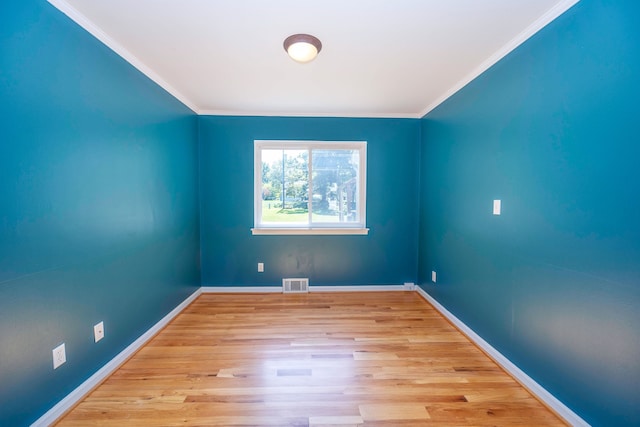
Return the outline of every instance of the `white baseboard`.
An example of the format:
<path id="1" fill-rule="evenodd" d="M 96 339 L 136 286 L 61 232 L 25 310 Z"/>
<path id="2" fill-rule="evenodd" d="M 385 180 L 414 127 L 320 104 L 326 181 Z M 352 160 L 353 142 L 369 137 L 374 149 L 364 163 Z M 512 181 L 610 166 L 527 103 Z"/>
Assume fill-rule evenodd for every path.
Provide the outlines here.
<path id="1" fill-rule="evenodd" d="M 246 286 L 202 286 L 201 289 L 202 293 L 282 293 L 282 286 L 254 286 L 250 287 Z"/>
<path id="2" fill-rule="evenodd" d="M 158 322 L 73 391 L 33 423 L 34 427 L 48 426 L 54 423 L 78 402 L 112 373 L 200 295 L 204 293 L 282 293 L 282 287 L 278 286 L 240 287 L 224 286 L 204 286 L 197 290 Z M 414 289 L 445 317 L 491 357 L 497 363 L 570 424 L 577 427 L 590 427 L 586 422 L 526 374 L 451 313 L 425 291 L 417 286 Z M 403 291 L 412 290 L 403 285 L 364 285 L 362 286 L 310 286 L 310 292 L 342 292 Z"/>
<path id="3" fill-rule="evenodd" d="M 32 424 L 32 427 L 49 426 L 56 422 L 63 415 L 117 369 L 121 365 L 132 355 L 143 346 L 202 293 L 200 287 L 191 295 L 137 339 L 96 372 Z"/>
<path id="4" fill-rule="evenodd" d="M 421 288 L 417 287 L 416 291 L 432 305 L 437 310 L 487 354 L 506 371 L 567 422 L 571 425 L 577 427 L 588 427 L 590 425 L 560 401 L 493 347 L 471 329 Z"/>
<path id="5" fill-rule="evenodd" d="M 126 348 L 91 376 L 32 424 L 32 427 L 50 426 L 54 423 L 112 373 L 132 355 L 144 345 L 201 294 L 206 293 L 282 293 L 282 286 L 256 286 L 252 287 L 240 286 L 203 286 L 198 289 L 174 309 Z M 369 291 L 395 291 L 408 290 L 402 285 L 373 285 L 371 286 L 310 286 L 310 292 Z"/>
<path id="6" fill-rule="evenodd" d="M 414 290 L 414 288 L 409 288 L 402 285 L 364 285 L 342 286 L 309 286 L 309 292 L 361 292 L 384 291 L 401 291 Z M 282 293 L 282 286 L 255 286 L 251 287 L 243 286 L 202 286 L 202 293 Z"/>
<path id="7" fill-rule="evenodd" d="M 403 285 L 356 285 L 352 286 L 309 286 L 309 291 L 312 292 L 365 292 L 388 291 L 404 291 L 409 289 L 405 289 Z"/>

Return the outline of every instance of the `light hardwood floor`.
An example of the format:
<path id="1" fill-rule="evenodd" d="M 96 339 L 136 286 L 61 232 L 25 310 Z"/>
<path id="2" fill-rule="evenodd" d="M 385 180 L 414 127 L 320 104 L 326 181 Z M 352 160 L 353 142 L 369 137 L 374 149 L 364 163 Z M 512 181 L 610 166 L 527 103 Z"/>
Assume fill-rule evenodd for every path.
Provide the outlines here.
<path id="1" fill-rule="evenodd" d="M 484 354 L 415 292 L 344 293 L 296 294 L 203 294 L 151 341 L 62 419 L 58 426 L 104 425 L 109 426 L 141 425 L 184 426 L 553 426 L 565 424 Z"/>

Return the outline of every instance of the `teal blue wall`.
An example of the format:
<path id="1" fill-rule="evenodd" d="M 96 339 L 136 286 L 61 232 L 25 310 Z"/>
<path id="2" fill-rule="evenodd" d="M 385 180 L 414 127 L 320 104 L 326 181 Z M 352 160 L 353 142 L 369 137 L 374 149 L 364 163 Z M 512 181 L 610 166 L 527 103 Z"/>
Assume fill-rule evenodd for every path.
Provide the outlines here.
<path id="1" fill-rule="evenodd" d="M 283 277 L 310 277 L 310 285 L 363 285 L 396 284 L 415 281 L 417 268 L 418 166 L 419 120 L 403 119 L 236 117 L 201 116 L 199 120 L 200 132 L 202 282 L 204 286 L 234 285 L 280 286 Z M 367 223 L 371 230 L 369 236 L 252 236 L 250 230 L 253 225 L 253 143 L 255 139 L 312 140 L 367 140 Z M 257 262 L 265 262 L 265 273 L 257 273 Z"/>
<path id="2" fill-rule="evenodd" d="M 193 113 L 46 2 L 9 0 L 0 4 L 0 425 L 23 425 L 34 421 L 193 292 L 198 284 L 197 119 Z M 53 371 L 51 350 L 65 341 L 68 363 Z M 107 337 L 97 344 L 93 343 L 93 324 L 104 320 Z"/>
<path id="3" fill-rule="evenodd" d="M 629 1 L 584 0 L 422 120 L 313 118 L 195 117 L 193 113 L 42 0 L 10 1 L 0 4 L 0 426 L 31 423 L 193 292 L 198 285 L 277 286 L 283 276 L 308 276 L 314 285 L 396 284 L 414 280 L 542 385 L 594 425 L 640 425 L 640 337 L 638 332 L 640 293 L 640 153 L 633 111 L 640 94 L 637 78 L 640 61 L 639 4 Z M 252 236 L 253 212 L 253 139 L 368 140 L 368 236 Z M 51 349 L 65 341 L 68 363 L 52 371 Z M 91 326 L 101 320 L 106 324 L 106 339 L 94 345 Z M 503 199 L 503 216 L 491 216 L 491 200 Z M 438 271 L 438 284 L 429 284 L 430 270 Z M 198 267 L 199 241 L 202 247 L 202 279 Z M 265 262 L 266 273 L 256 273 L 256 262 Z"/>
<path id="4" fill-rule="evenodd" d="M 640 3 L 633 1 L 583 0 L 423 119 L 419 279 L 421 286 L 523 370 L 593 425 L 612 426 L 640 425 L 640 147 L 637 107 L 640 96 Z M 492 216 L 492 199 L 502 199 L 503 215 Z M 438 271 L 438 283 L 430 284 L 430 270 Z"/>

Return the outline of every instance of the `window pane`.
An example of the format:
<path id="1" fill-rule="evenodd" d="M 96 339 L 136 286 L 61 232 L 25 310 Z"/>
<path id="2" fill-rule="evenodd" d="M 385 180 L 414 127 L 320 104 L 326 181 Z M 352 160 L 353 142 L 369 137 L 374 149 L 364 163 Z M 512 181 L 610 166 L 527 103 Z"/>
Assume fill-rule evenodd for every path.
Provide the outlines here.
<path id="1" fill-rule="evenodd" d="M 261 153 L 262 157 L 262 214 L 261 223 L 267 223 L 308 224 L 308 150 L 302 150 L 262 149 Z"/>
<path id="2" fill-rule="evenodd" d="M 322 149 L 313 149 L 312 154 L 312 181 L 313 185 L 312 214 L 312 223 L 335 223 L 358 222 L 358 184 L 359 154 L 358 150 L 338 149 L 334 150 Z"/>

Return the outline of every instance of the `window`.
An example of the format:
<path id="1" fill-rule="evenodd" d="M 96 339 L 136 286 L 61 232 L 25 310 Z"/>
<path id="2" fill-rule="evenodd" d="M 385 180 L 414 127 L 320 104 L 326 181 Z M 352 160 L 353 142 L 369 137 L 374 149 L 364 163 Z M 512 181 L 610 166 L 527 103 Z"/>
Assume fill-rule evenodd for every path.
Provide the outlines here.
<path id="1" fill-rule="evenodd" d="M 255 176 L 254 193 L 255 202 L 253 234 L 367 234 L 365 202 L 366 190 L 366 142 L 271 141 L 254 141 Z"/>

